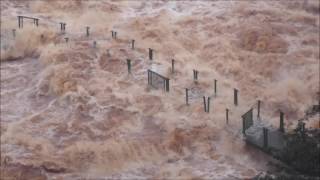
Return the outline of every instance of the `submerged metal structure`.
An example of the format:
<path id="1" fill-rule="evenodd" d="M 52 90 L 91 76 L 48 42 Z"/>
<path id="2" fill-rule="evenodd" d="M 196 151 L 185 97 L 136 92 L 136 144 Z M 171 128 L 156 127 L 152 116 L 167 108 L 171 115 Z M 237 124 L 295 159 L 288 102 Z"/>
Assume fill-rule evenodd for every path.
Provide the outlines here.
<path id="1" fill-rule="evenodd" d="M 152 71 L 153 70 L 148 69 L 148 85 L 152 86 L 153 87 L 159 89 L 157 88 L 162 88 L 167 92 L 169 92 L 169 81 L 170 79 L 161 75 L 156 72 Z"/>

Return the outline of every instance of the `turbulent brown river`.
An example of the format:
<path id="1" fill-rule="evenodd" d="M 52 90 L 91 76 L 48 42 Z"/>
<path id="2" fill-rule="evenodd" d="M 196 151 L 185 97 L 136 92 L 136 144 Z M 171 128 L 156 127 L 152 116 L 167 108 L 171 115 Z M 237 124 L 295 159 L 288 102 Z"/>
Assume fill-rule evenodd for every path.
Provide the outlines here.
<path id="1" fill-rule="evenodd" d="M 295 126 L 307 108 L 316 103 L 319 96 L 319 0 L 283 1 L 138 1 L 110 1 L 106 0 L 66 1 L 51 0 L 17 1 L 1 1 L 1 179 L 154 179 L 247 179 L 265 171 L 273 171 L 269 164 L 275 160 L 258 150 L 249 146 L 243 141 L 241 116 L 261 99 L 261 121 L 278 128 L 279 110 L 285 112 L 285 127 L 289 130 Z M 170 90 L 166 93 L 161 87 L 157 89 L 148 85 L 147 69 L 158 73 L 170 79 Z M 23 28 L 18 28 L 18 16 L 25 16 L 39 19 L 37 27 L 31 19 L 23 18 Z M 202 96 L 211 97 L 209 113 L 205 112 Z M 190 89 L 191 98 L 187 106 L 185 98 L 185 88 Z M 316 119 L 309 119 L 308 127 L 320 126 Z M 234 106 L 234 88 L 238 89 L 238 105 Z M 199 72 L 197 82 L 193 78 L 193 69 Z M 60 22 L 66 23 L 65 33 L 60 30 Z M 127 59 L 131 60 L 131 74 L 127 69 Z M 149 48 L 153 49 L 153 60 L 149 60 Z M 229 109 L 229 121 L 226 125 L 226 109 Z M 217 80 L 217 94 L 214 93 L 214 80 Z M 135 39 L 135 48 L 131 47 L 131 39 Z M 111 31 L 117 32 L 116 38 L 112 38 Z M 172 74 L 172 59 L 176 60 Z M 85 33 L 88 25 L 89 36 Z"/>

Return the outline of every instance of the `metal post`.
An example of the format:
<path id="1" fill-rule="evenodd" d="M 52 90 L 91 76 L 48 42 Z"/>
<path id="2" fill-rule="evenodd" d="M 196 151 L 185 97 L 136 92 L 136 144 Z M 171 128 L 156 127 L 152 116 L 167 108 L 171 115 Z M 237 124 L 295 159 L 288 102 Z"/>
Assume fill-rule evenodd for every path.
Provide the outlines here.
<path id="1" fill-rule="evenodd" d="M 197 70 L 193 70 L 194 76 L 194 81 L 197 81 L 198 79 L 198 71 Z"/>
<path id="2" fill-rule="evenodd" d="M 150 71 L 149 73 L 150 70 L 147 71 L 148 77 L 148 85 L 150 85 Z"/>
<path id="3" fill-rule="evenodd" d="M 305 124 L 306 123 L 302 122 L 301 130 L 304 134 L 305 130 Z"/>
<path id="4" fill-rule="evenodd" d="M 16 29 L 12 29 L 13 37 L 16 37 Z"/>
<path id="5" fill-rule="evenodd" d="M 88 38 L 89 34 L 89 31 L 90 27 L 87 26 L 86 29 L 86 35 Z"/>
<path id="6" fill-rule="evenodd" d="M 131 71 L 131 60 L 129 59 L 127 59 L 128 72 L 130 75 Z"/>
<path id="7" fill-rule="evenodd" d="M 112 39 L 114 36 L 114 31 L 111 31 L 112 35 Z"/>
<path id="8" fill-rule="evenodd" d="M 115 30 L 114 35 L 114 39 L 118 38 L 117 37 L 117 32 Z"/>
<path id="9" fill-rule="evenodd" d="M 132 49 L 134 49 L 134 46 L 135 40 L 132 40 Z"/>
<path id="10" fill-rule="evenodd" d="M 172 73 L 174 73 L 174 64 L 175 60 L 173 58 L 171 62 L 172 62 Z"/>
<path id="11" fill-rule="evenodd" d="M 205 113 L 206 111 L 206 100 L 205 96 L 203 96 L 204 108 Z"/>
<path id="12" fill-rule="evenodd" d="M 67 37 L 65 37 L 66 44 L 67 43 L 68 43 L 69 38 Z"/>
<path id="13" fill-rule="evenodd" d="M 23 16 L 18 16 L 18 26 L 19 28 L 23 28 Z"/>
<path id="14" fill-rule="evenodd" d="M 96 48 L 97 44 L 97 42 L 95 40 L 93 43 L 94 48 Z"/>
<path id="15" fill-rule="evenodd" d="M 245 136 L 245 120 L 246 119 L 242 118 L 242 123 L 243 127 L 242 132 Z"/>
<path id="16" fill-rule="evenodd" d="M 61 22 L 60 25 L 61 25 L 60 30 L 61 28 L 61 32 L 65 32 L 65 26 L 66 24 Z"/>
<path id="17" fill-rule="evenodd" d="M 39 19 L 35 19 L 35 23 L 38 28 L 38 23 Z"/>
<path id="18" fill-rule="evenodd" d="M 262 101 L 258 100 L 258 106 L 257 110 L 258 108 L 257 112 L 258 110 L 257 117 L 259 120 L 260 116 L 260 108 L 261 102 Z"/>
<path id="19" fill-rule="evenodd" d="M 209 114 L 210 104 L 210 97 L 208 97 L 207 102 L 207 111 Z"/>
<path id="20" fill-rule="evenodd" d="M 188 90 L 190 89 L 186 88 L 185 90 L 186 94 L 186 105 L 189 105 L 188 100 Z"/>
<path id="21" fill-rule="evenodd" d="M 268 129 L 264 127 L 263 130 L 263 140 L 264 138 L 263 144 L 263 148 L 266 149 L 268 148 Z"/>
<path id="22" fill-rule="evenodd" d="M 153 49 L 149 48 L 149 60 L 152 60 L 153 58 Z"/>
<path id="23" fill-rule="evenodd" d="M 282 132 L 284 132 L 284 114 L 281 110 L 280 113 L 280 126 L 279 130 Z"/>
<path id="24" fill-rule="evenodd" d="M 167 78 L 166 81 L 166 91 L 169 92 L 169 80 L 171 80 Z"/>
<path id="25" fill-rule="evenodd" d="M 238 90 L 236 89 L 234 89 L 234 105 L 237 106 L 238 104 Z"/>
<path id="26" fill-rule="evenodd" d="M 20 16 L 16 16 L 18 17 L 18 26 L 20 29 Z"/>
<path id="27" fill-rule="evenodd" d="M 214 79 L 214 91 L 215 97 L 217 94 L 217 81 L 218 80 Z"/>
<path id="28" fill-rule="evenodd" d="M 226 112 L 226 124 L 229 124 L 229 120 L 228 115 L 229 117 L 228 113 L 229 115 L 229 109 L 227 107 Z"/>

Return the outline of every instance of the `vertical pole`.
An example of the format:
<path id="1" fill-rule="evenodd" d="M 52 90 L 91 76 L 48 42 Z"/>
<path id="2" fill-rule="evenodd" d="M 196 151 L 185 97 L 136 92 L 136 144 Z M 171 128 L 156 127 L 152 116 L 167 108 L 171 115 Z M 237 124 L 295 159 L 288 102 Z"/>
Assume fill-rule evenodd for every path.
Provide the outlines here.
<path id="1" fill-rule="evenodd" d="M 189 105 L 188 100 L 188 88 L 185 89 L 186 95 L 186 105 Z"/>
<path id="2" fill-rule="evenodd" d="M 86 29 L 86 36 L 89 37 L 89 31 L 90 27 L 87 26 Z"/>
<path id="3" fill-rule="evenodd" d="M 174 66 L 175 60 L 173 58 L 171 62 L 172 66 L 172 73 L 174 73 Z"/>
<path id="4" fill-rule="evenodd" d="M 198 71 L 196 71 L 196 80 L 198 80 Z"/>
<path id="5" fill-rule="evenodd" d="M 217 81 L 218 80 L 214 79 L 214 91 L 215 97 L 217 94 Z"/>
<path id="6" fill-rule="evenodd" d="M 114 39 L 118 38 L 117 37 L 117 32 L 115 30 L 114 35 Z"/>
<path id="7" fill-rule="evenodd" d="M 23 29 L 23 17 L 21 15 L 21 26 Z"/>
<path id="8" fill-rule="evenodd" d="M 152 60 L 153 58 L 153 49 L 149 48 L 149 60 Z"/>
<path id="9" fill-rule="evenodd" d="M 284 132 L 284 114 L 281 110 L 280 113 L 280 126 L 279 130 L 282 132 Z"/>
<path id="10" fill-rule="evenodd" d="M 226 124 L 229 124 L 229 120 L 228 115 L 229 117 L 228 113 L 229 115 L 229 109 L 227 107 L 226 112 Z"/>
<path id="11" fill-rule="evenodd" d="M 210 104 L 210 97 L 208 97 L 207 102 L 207 111 L 209 114 Z"/>
<path id="12" fill-rule="evenodd" d="M 13 37 L 16 37 L 16 29 L 12 29 Z"/>
<path id="13" fill-rule="evenodd" d="M 148 68 L 148 85 L 150 85 L 150 71 L 149 73 L 150 70 Z"/>
<path id="14" fill-rule="evenodd" d="M 95 40 L 93 43 L 94 48 L 96 48 L 97 44 L 97 42 Z"/>
<path id="15" fill-rule="evenodd" d="M 20 29 L 21 24 L 20 26 L 20 16 L 16 16 L 18 17 L 18 26 Z"/>
<path id="16" fill-rule="evenodd" d="M 203 96 L 204 108 L 205 113 L 206 111 L 206 100 L 205 96 Z"/>
<path id="17" fill-rule="evenodd" d="M 236 89 L 234 89 L 234 105 L 237 106 L 238 104 L 238 90 Z"/>
<path id="18" fill-rule="evenodd" d="M 305 123 L 303 121 L 302 124 L 301 130 L 304 134 L 305 130 Z"/>
<path id="19" fill-rule="evenodd" d="M 245 127 L 246 123 L 245 125 L 245 120 L 246 119 L 242 118 L 242 123 L 243 127 L 242 132 L 245 136 Z"/>
<path id="20" fill-rule="evenodd" d="M 131 60 L 129 59 L 127 59 L 128 72 L 130 75 L 131 71 Z"/>
<path id="21" fill-rule="evenodd" d="M 114 33 L 115 32 L 111 31 L 112 35 L 112 39 L 114 37 Z"/>
<path id="22" fill-rule="evenodd" d="M 198 71 L 197 70 L 193 70 L 194 76 L 194 81 L 197 81 L 198 79 Z"/>
<path id="23" fill-rule="evenodd" d="M 67 43 L 68 43 L 69 38 L 67 37 L 65 37 L 66 44 Z"/>
<path id="24" fill-rule="evenodd" d="M 36 25 L 38 28 L 39 23 L 38 25 L 39 19 L 36 19 Z"/>
<path id="25" fill-rule="evenodd" d="M 258 100 L 258 110 L 257 117 L 259 120 L 260 116 L 260 108 L 261 102 L 262 101 Z"/>
<path id="26" fill-rule="evenodd" d="M 263 140 L 264 138 L 263 144 L 263 148 L 266 149 L 268 148 L 268 129 L 264 127 L 263 130 Z"/>
<path id="27" fill-rule="evenodd" d="M 152 77 L 153 73 L 150 69 L 150 85 L 152 85 Z"/>
<path id="28" fill-rule="evenodd" d="M 132 49 L 134 49 L 134 46 L 135 40 L 132 40 Z"/>
<path id="29" fill-rule="evenodd" d="M 171 80 L 167 78 L 166 81 L 166 91 L 169 92 L 169 80 Z"/>

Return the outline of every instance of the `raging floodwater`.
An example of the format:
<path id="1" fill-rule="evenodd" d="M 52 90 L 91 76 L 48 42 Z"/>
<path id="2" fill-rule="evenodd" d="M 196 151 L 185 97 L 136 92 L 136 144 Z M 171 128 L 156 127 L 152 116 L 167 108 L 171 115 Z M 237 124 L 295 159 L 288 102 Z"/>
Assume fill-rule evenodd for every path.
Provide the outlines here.
<path id="1" fill-rule="evenodd" d="M 262 171 L 269 170 L 268 163 L 271 159 L 257 150 L 247 147 L 241 137 L 241 117 L 258 99 L 262 100 L 262 120 L 278 127 L 279 108 L 286 114 L 286 129 L 292 128 L 310 105 L 316 104 L 319 94 L 319 2 L 315 0 L 293 2 L 289 1 L 212 1 L 119 1 L 1 1 L 1 179 L 100 179 L 104 178 L 117 179 L 225 179 L 250 178 Z M 170 92 L 150 88 L 147 84 L 147 68 L 170 78 Z M 39 18 L 39 27 L 34 26 L 32 20 L 24 20 L 23 30 L 17 27 L 17 14 Z M 201 97 L 191 101 L 189 106 L 185 105 L 185 88 L 195 89 Z M 210 113 L 204 113 L 202 95 L 212 97 Z M 233 106 L 233 88 L 239 89 L 239 106 Z M 199 71 L 199 81 L 194 83 L 192 73 L 193 68 Z M 132 73 L 128 75 L 126 59 L 132 59 Z M 154 61 L 149 61 L 148 48 L 154 49 Z M 66 22 L 66 34 L 60 32 L 60 22 Z M 230 109 L 229 124 L 225 122 L 225 108 Z M 171 74 L 171 58 L 176 60 L 175 73 Z M 214 79 L 218 80 L 217 96 L 213 96 L 214 90 Z M 315 119 L 307 125 L 315 128 L 319 123 Z M 117 39 L 111 39 L 111 30 L 117 31 Z M 90 36 L 86 38 L 86 26 L 90 26 Z M 131 49 L 131 39 L 135 39 L 135 49 Z M 12 29 L 16 29 L 16 37 L 12 33 Z M 65 43 L 65 37 L 69 37 L 69 42 Z M 94 40 L 98 44 L 93 47 Z"/>

